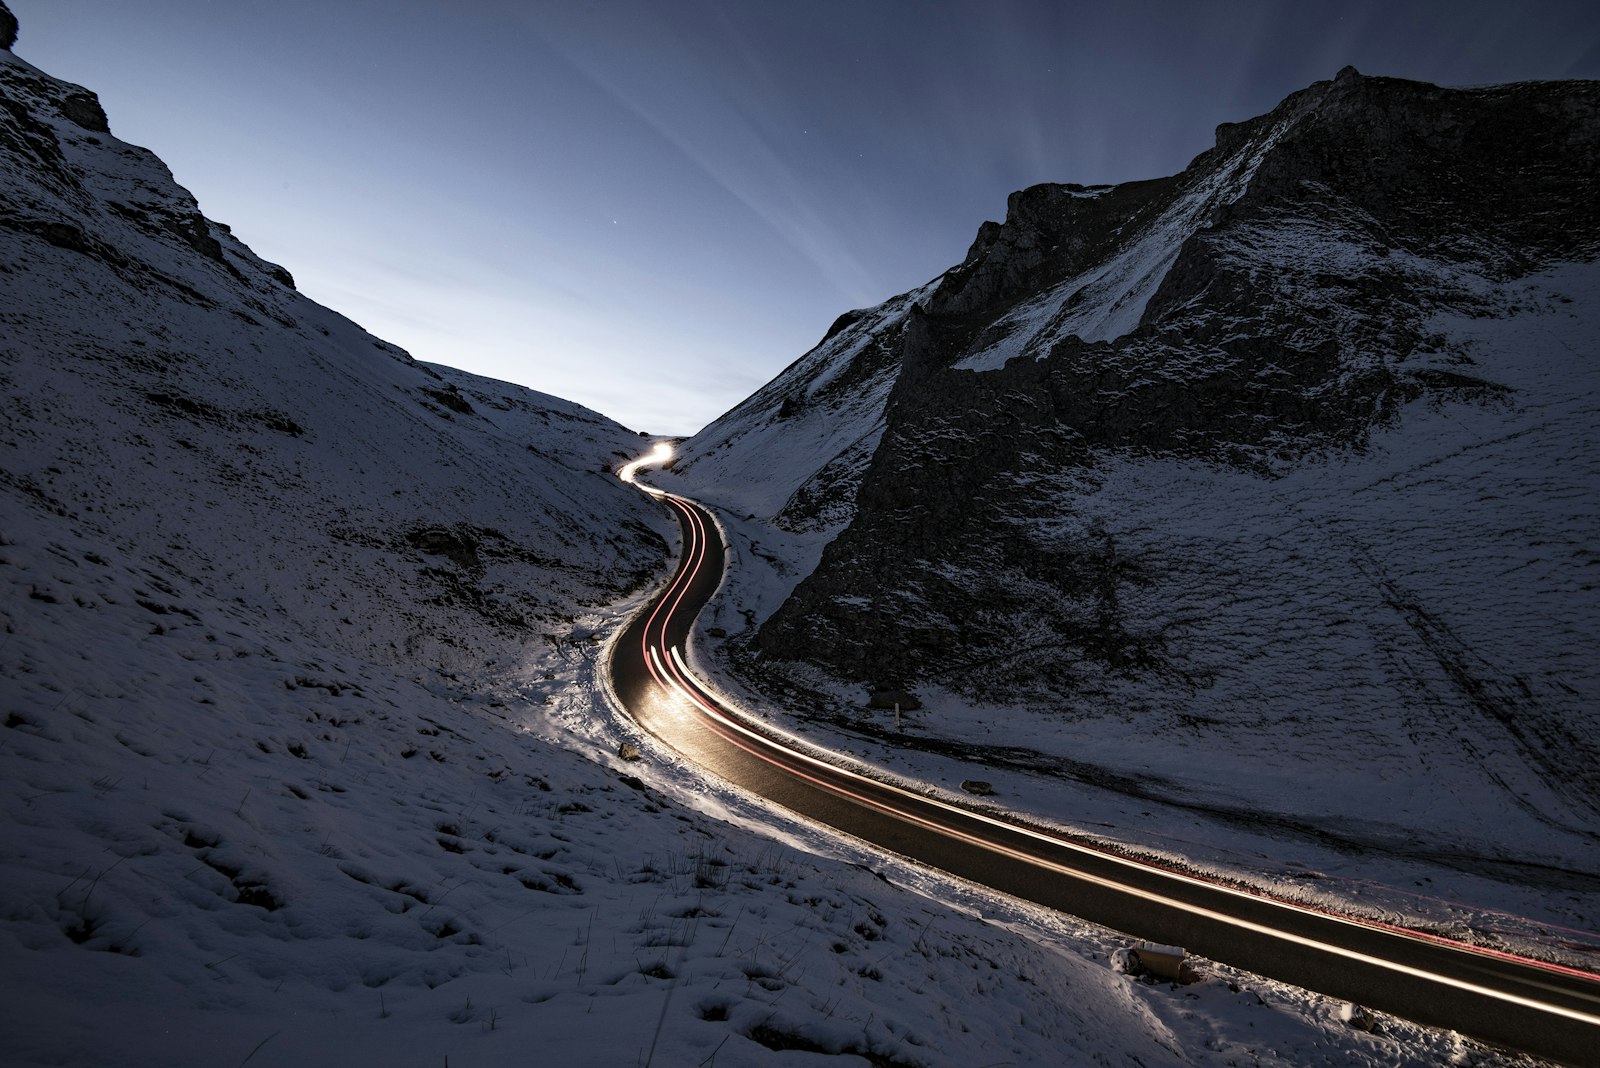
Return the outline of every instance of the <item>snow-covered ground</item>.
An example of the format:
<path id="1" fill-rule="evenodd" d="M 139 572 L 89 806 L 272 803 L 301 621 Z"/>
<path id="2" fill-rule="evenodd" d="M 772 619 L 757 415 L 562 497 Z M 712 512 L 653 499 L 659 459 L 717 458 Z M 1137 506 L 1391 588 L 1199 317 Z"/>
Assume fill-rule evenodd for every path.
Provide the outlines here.
<path id="1" fill-rule="evenodd" d="M 1121 938 L 880 859 L 712 786 L 646 744 L 647 760 L 626 766 L 611 755 L 626 735 L 595 677 L 599 643 L 664 573 L 672 528 L 666 515 L 607 471 L 641 443 L 625 429 L 558 399 L 419 363 L 294 293 L 287 277 L 207 220 L 154 156 L 100 129 L 85 96 L 0 50 L 0 522 L 0 994 L 0 1060 L 9 1065 L 571 1064 L 584 1065 L 1416 1064 L 1510 1062 L 1451 1036 L 1384 1019 L 1376 1032 L 1350 1026 L 1347 1006 L 1218 968 L 1182 990 L 1125 974 Z"/>
<path id="2" fill-rule="evenodd" d="M 839 442 L 885 425 L 877 455 L 851 459 L 860 497 L 841 496 L 816 524 L 760 495 L 761 487 L 811 485 L 836 461 L 819 439 L 785 449 L 785 425 L 748 406 L 683 446 L 688 459 L 660 484 L 718 506 L 732 546 L 729 588 L 703 621 L 694 652 L 700 672 L 781 725 L 893 775 L 956 789 L 968 777 L 994 782 L 997 802 L 1039 819 L 1281 892 L 1600 969 L 1600 609 L 1593 579 L 1600 519 L 1600 462 L 1594 436 L 1600 402 L 1600 270 L 1579 200 L 1529 198 L 1489 226 L 1473 210 L 1517 175 L 1489 166 L 1520 150 L 1513 100 L 1531 123 L 1551 99 L 1571 97 L 1569 116 L 1592 116 L 1592 84 L 1498 88 L 1501 151 L 1485 152 L 1475 192 L 1430 187 L 1420 222 L 1385 215 L 1382 178 L 1319 184 L 1318 153 L 1340 152 L 1391 120 L 1427 142 L 1439 105 L 1472 110 L 1482 102 L 1346 71 L 1231 132 L 1163 187 L 1172 197 L 1147 216 L 1138 205 L 1087 259 L 1044 255 L 1119 219 L 1086 211 L 1117 192 L 1046 186 L 1014 195 L 1005 225 L 987 224 L 967 261 L 931 292 L 927 345 L 907 347 L 907 376 L 867 421 L 839 403 L 813 415 Z M 809 377 L 845 377 L 865 347 L 822 346 L 807 359 L 834 363 L 782 375 L 757 396 L 795 394 Z M 914 679 L 923 707 L 900 717 L 865 707 L 874 672 Z M 985 552 L 984 526 L 951 486 L 985 494 L 985 519 L 1004 536 L 1003 551 Z M 1571 242 L 1542 243 L 1550 215 L 1572 213 Z M 1553 153 L 1539 165 L 1566 175 L 1582 156 Z M 1590 118 L 1573 118 L 1568 144 L 1589 144 Z M 1105 586 L 1076 594 L 1060 572 Z M 1083 449 L 1050 444 L 1055 432 L 1083 437 Z M 1303 110 L 1331 99 L 1344 117 Z"/>
<path id="3" fill-rule="evenodd" d="M 36 602 L 6 635 L 7 727 L 0 752 L 8 823 L 0 856 L 6 1063 L 88 1065 L 421 1063 L 614 1065 L 866 1063 L 772 1049 L 855 1051 L 881 1064 L 1079 1063 L 1435 1063 L 1465 1048 L 1450 1037 L 1387 1021 L 1382 1036 L 1347 1029 L 1338 1004 L 1224 972 L 1182 991 L 1119 974 L 1111 958 L 1124 940 L 885 864 L 881 880 L 847 846 L 792 829 L 740 799 L 694 794 L 693 777 L 665 762 L 618 768 L 598 754 L 613 738 L 595 698 L 593 654 L 550 665 L 556 679 L 461 678 L 452 688 L 328 654 L 285 621 L 225 617 L 205 601 L 155 627 L 137 599 L 149 576 L 84 559 L 100 543 L 57 540 L 34 560 L 26 539 L 6 547 L 9 573 L 56 574 L 56 590 L 98 605 Z"/>
<path id="4" fill-rule="evenodd" d="M 1439 344 L 1433 360 L 1493 385 L 1489 396 L 1465 403 L 1418 399 L 1358 452 L 1334 452 L 1271 477 L 1197 462 L 1108 453 L 1089 471 L 1063 471 L 1056 493 L 1061 537 L 1089 528 L 1108 531 L 1145 577 L 1125 613 L 1159 634 L 1180 673 L 1159 686 L 1109 673 L 1059 703 L 994 707 L 931 686 L 918 692 L 925 707 L 901 716 L 865 708 L 867 693 L 792 666 L 784 674 L 800 684 L 774 721 L 889 774 L 956 789 L 966 777 L 993 781 L 998 803 L 1036 818 L 1284 893 L 1592 967 L 1600 963 L 1600 873 L 1596 872 L 1595 716 L 1600 615 L 1592 580 L 1594 531 L 1600 530 L 1600 474 L 1591 440 L 1600 388 L 1594 323 L 1600 322 L 1600 264 L 1570 264 L 1505 285 L 1476 282 L 1483 305 L 1503 317 L 1439 314 L 1426 326 Z M 700 669 L 756 709 L 772 698 L 772 677 L 743 678 L 728 649 L 773 612 L 821 551 L 820 535 L 792 535 L 755 519 L 724 518 L 733 549 L 729 589 L 704 620 L 695 648 Z"/>

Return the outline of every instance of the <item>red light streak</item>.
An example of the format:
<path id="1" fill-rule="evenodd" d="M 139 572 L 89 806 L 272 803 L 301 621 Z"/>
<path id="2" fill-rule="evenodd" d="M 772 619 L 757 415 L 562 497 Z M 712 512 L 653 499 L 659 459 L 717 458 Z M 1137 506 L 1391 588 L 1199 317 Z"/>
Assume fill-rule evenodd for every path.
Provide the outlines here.
<path id="1" fill-rule="evenodd" d="M 645 625 L 641 651 L 652 678 L 659 686 L 688 700 L 712 734 L 752 757 L 831 794 L 903 822 L 991 852 L 1207 918 L 1396 971 L 1421 976 L 1462 989 L 1542 1009 L 1588 1023 L 1600 1024 L 1600 1017 L 1523 998 L 1259 924 L 1078 870 L 896 806 L 870 794 L 898 796 L 913 807 L 926 807 L 948 817 L 976 823 L 1133 869 L 1158 871 L 1165 877 L 1293 912 L 1316 915 L 1328 921 L 1381 930 L 1394 935 L 1599 983 L 1600 975 L 1377 920 L 1351 916 L 1151 862 L 1142 861 L 910 791 L 784 746 L 746 723 L 693 677 L 677 648 L 668 645 L 665 634 L 706 561 L 708 533 L 697 509 L 669 494 L 654 491 L 684 517 L 688 538 L 681 567 L 654 607 Z"/>

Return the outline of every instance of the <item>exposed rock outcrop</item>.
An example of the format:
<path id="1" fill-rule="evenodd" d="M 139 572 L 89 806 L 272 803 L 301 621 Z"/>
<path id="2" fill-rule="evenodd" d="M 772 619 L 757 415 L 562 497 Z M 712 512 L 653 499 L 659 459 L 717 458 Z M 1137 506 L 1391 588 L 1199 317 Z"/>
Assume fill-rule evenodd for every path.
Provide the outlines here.
<path id="1" fill-rule="evenodd" d="M 1403 406 L 1423 396 L 1482 399 L 1504 393 L 1453 355 L 1436 351 L 1429 321 L 1443 310 L 1489 314 L 1479 280 L 1518 277 L 1539 265 L 1592 256 L 1600 243 L 1600 85 L 1548 82 L 1459 91 L 1346 71 L 1293 95 L 1270 114 L 1218 129 L 1217 144 L 1176 177 L 1111 187 L 1039 186 L 1012 195 L 1004 223 L 985 223 L 964 262 L 946 274 L 898 330 L 899 364 L 882 435 L 853 500 L 854 518 L 782 608 L 762 627 L 755 647 L 768 657 L 808 659 L 848 678 L 960 683 L 970 665 L 1002 660 L 1015 665 L 1004 684 L 1015 693 L 1070 691 L 1082 675 L 1162 670 L 1162 635 L 1125 609 L 1126 596 L 1149 578 L 1106 528 L 1062 514 L 1063 499 L 1039 488 L 1094 479 L 1106 455 L 1178 457 L 1272 476 L 1307 458 L 1364 447 L 1373 429 L 1394 423 Z M 1036 651 L 1018 658 L 1019 634 Z"/>
<path id="2" fill-rule="evenodd" d="M 935 709 L 961 706 L 960 725 L 926 714 L 916 724 L 941 746 L 973 746 L 1000 719 L 1038 712 L 1023 731 L 1055 759 L 1095 759 L 1111 778 L 1149 774 L 1278 812 L 1298 804 L 1263 754 L 1317 752 L 1340 796 L 1359 790 L 1372 809 L 1428 823 L 1418 775 L 1445 791 L 1488 790 L 1532 825 L 1587 833 L 1600 798 L 1600 672 L 1590 661 L 1600 636 L 1588 564 L 1600 554 L 1594 410 L 1600 393 L 1600 82 L 1536 83 L 1454 90 L 1343 70 L 1258 117 L 1218 128 L 1215 145 L 1171 178 L 1109 187 L 1043 185 L 1012 195 L 1004 222 L 983 224 L 965 260 L 917 292 L 841 318 L 820 347 L 682 449 L 683 490 L 758 518 L 731 525 L 745 539 L 716 656 L 770 693 L 791 685 L 812 694 L 796 707 L 844 716 L 862 687 L 914 689 Z M 871 389 L 831 395 L 828 384 L 870 369 Z M 1332 794 L 1307 795 L 1298 818 L 1317 826 Z"/>
<path id="3" fill-rule="evenodd" d="M 92 132 L 110 133 L 108 119 L 95 93 L 84 91 L 68 94 L 60 100 L 60 108 L 62 115 L 79 126 Z"/>

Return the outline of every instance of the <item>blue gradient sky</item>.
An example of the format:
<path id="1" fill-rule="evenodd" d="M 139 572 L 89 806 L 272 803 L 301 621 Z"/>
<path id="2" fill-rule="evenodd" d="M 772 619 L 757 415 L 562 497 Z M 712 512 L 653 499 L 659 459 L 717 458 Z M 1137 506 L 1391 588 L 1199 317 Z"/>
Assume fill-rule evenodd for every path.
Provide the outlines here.
<path id="1" fill-rule="evenodd" d="M 575 399 L 642 431 L 687 434 L 732 406 L 815 343 L 838 313 L 911 289 L 961 259 L 982 220 L 1002 217 L 1008 192 L 1041 181 L 1109 182 L 1171 174 L 1211 144 L 1214 125 L 1265 112 L 1290 92 L 1352 63 L 1363 71 L 1455 84 L 1600 75 L 1600 6 L 1589 2 L 1111 2 L 881 0 L 715 3 L 686 0 L 513 3 L 508 0 L 7 0 L 22 25 L 17 55 L 99 92 L 117 136 L 155 149 L 211 215 L 296 276 L 302 290 L 418 356 Z"/>

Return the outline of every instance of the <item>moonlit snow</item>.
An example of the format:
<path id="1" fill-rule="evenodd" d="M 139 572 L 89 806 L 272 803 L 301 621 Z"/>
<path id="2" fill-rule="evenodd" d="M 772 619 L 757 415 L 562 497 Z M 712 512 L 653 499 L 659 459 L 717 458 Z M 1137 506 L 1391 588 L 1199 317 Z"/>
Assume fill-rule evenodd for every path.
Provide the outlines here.
<path id="1" fill-rule="evenodd" d="M 7 818 L 0 839 L 0 1057 L 9 1065 L 612 1065 L 1389 1064 L 1487 1063 L 1492 1055 L 1454 1036 L 1386 1019 L 1374 1030 L 1352 1027 L 1349 1006 L 1203 962 L 1204 981 L 1182 990 L 1126 973 L 1126 937 L 978 891 L 807 827 L 702 777 L 630 730 L 597 677 L 606 641 L 668 571 L 677 536 L 667 514 L 614 472 L 651 444 L 590 411 L 545 395 L 418 362 L 293 291 L 288 277 L 205 218 L 154 155 L 84 123 L 81 92 L 0 51 L 0 495 L 1 678 L 0 795 Z M 1000 776 L 1004 790 L 1043 810 L 1050 782 Z M 862 390 L 860 436 L 870 436 L 875 382 Z M 761 556 L 740 526 L 739 567 Z M 624 739 L 645 750 L 637 764 L 613 756 Z M 896 772 L 954 772 L 894 762 Z"/>

